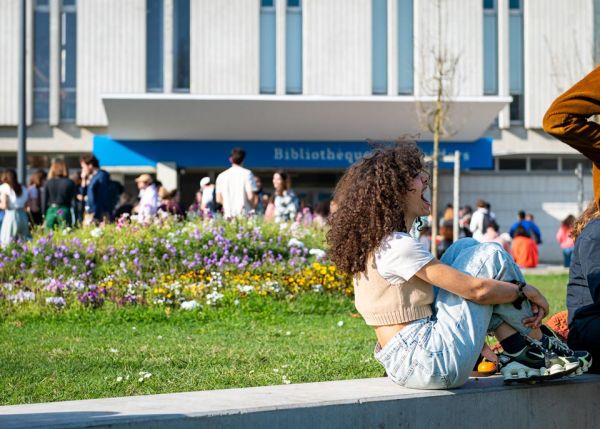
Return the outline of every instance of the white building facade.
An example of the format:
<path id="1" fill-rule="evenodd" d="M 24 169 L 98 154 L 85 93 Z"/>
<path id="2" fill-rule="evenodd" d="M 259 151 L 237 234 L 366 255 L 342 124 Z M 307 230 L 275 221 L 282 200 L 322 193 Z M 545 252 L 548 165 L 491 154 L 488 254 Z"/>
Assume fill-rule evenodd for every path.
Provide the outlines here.
<path id="1" fill-rule="evenodd" d="M 432 140 L 427 125 L 427 112 L 435 92 L 436 58 L 442 58 L 447 72 L 444 93 L 449 102 L 449 118 L 443 151 L 462 150 L 464 163 L 461 203 L 473 205 L 478 198 L 489 200 L 503 230 L 507 229 L 520 209 L 533 213 L 543 232 L 542 260 L 560 260 L 560 250 L 553 237 L 561 218 L 577 211 L 577 181 L 573 173 L 578 162 L 584 165 L 584 195 L 591 196 L 591 164 L 570 148 L 542 133 L 542 116 L 553 99 L 593 68 L 597 60 L 600 1 L 590 0 L 27 0 L 27 111 L 29 168 L 46 167 L 51 157 L 61 155 L 75 168 L 80 154 L 93 151 L 113 176 L 128 183 L 139 172 L 155 173 L 167 187 L 181 187 L 184 199 L 192 197 L 200 176 L 214 175 L 227 166 L 227 154 L 232 146 L 248 148 L 248 166 L 262 175 L 266 185 L 273 170 L 282 166 L 293 173 L 296 191 L 312 203 L 327 198 L 344 168 L 368 149 L 365 139 L 389 140 L 409 134 L 424 142 Z M 1 0 L 0 9 L 0 166 L 15 166 L 17 141 L 19 0 Z M 448 171 L 442 178 L 441 203 L 451 202 L 452 182 Z"/>

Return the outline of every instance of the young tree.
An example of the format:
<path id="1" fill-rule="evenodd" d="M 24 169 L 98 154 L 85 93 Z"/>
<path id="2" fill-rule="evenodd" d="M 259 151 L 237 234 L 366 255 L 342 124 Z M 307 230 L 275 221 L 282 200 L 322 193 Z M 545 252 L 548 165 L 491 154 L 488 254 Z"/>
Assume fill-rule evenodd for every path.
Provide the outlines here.
<path id="1" fill-rule="evenodd" d="M 460 56 L 451 52 L 445 43 L 447 36 L 444 31 L 444 23 L 442 7 L 442 0 L 436 0 L 437 21 L 435 42 L 433 48 L 425 51 L 433 61 L 433 68 L 432 73 L 429 77 L 422 80 L 423 93 L 435 96 L 433 103 L 418 103 L 419 115 L 421 119 L 421 126 L 433 134 L 433 152 L 431 158 L 432 162 L 431 185 L 432 239 L 431 250 L 433 255 L 437 257 L 436 237 L 438 233 L 439 181 L 439 161 L 440 155 L 439 146 L 441 138 L 446 138 L 454 134 L 448 115 L 451 105 L 451 98 L 455 81 L 456 69 Z"/>

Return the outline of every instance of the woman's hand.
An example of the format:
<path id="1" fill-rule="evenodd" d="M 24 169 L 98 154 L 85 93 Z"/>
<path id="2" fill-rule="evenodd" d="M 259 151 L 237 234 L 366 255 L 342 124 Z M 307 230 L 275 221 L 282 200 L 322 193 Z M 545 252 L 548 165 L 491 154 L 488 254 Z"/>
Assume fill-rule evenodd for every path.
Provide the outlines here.
<path id="1" fill-rule="evenodd" d="M 530 285 L 526 285 L 523 289 L 524 294 L 530 302 L 533 314 L 533 316 L 523 319 L 523 324 L 528 327 L 533 328 L 539 328 L 544 317 L 549 314 L 549 305 L 545 297 L 534 287 Z"/>

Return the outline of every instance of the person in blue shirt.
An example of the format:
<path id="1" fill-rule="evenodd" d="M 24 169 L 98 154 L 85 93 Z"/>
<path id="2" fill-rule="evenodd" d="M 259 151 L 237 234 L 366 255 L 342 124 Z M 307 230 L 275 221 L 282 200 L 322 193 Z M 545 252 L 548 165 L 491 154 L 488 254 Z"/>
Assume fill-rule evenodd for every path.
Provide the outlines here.
<path id="1" fill-rule="evenodd" d="M 542 239 L 541 232 L 538 226 L 534 223 L 533 219 L 533 215 L 527 214 L 522 210 L 518 212 L 518 221 L 516 222 L 510 227 L 509 234 L 513 239 L 517 227 L 521 226 L 528 232 L 530 236 L 538 245 L 542 243 Z"/>
<path id="2" fill-rule="evenodd" d="M 98 159 L 93 154 L 81 155 L 80 162 L 83 176 L 87 178 L 87 186 L 84 221 L 84 224 L 89 224 L 94 222 L 109 221 L 111 209 L 110 204 L 110 177 L 108 173 L 100 168 Z"/>
<path id="3" fill-rule="evenodd" d="M 571 233 L 575 243 L 569 274 L 569 280 L 567 288 L 567 302 L 569 329 L 568 342 L 569 346 L 583 348 L 592 354 L 592 365 L 589 372 L 600 373 L 600 211 L 596 202 L 592 202 L 576 222 Z"/>

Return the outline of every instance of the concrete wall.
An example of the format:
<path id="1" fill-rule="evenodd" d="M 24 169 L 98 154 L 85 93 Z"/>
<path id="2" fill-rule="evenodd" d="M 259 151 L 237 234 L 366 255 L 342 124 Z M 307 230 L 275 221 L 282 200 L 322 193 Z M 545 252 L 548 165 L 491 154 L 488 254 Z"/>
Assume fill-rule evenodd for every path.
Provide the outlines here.
<path id="1" fill-rule="evenodd" d="M 0 407 L 0 426 L 9 429 L 40 427 L 49 428 L 142 428 L 147 429 L 180 428 L 315 428 L 469 428 L 495 427 L 543 429 L 552 428 L 595 428 L 598 424 L 597 398 L 600 393 L 600 376 L 585 375 L 569 379 L 535 385 L 504 386 L 500 376 L 477 380 L 472 378 L 461 389 L 431 391 L 406 389 L 396 385 L 388 379 L 381 378 L 272 386 L 142 396 Z"/>
<path id="2" fill-rule="evenodd" d="M 107 120 L 101 98 L 103 93 L 142 93 L 146 91 L 145 44 L 146 14 L 146 0 L 88 0 L 77 2 L 77 124 L 81 126 L 107 126 Z"/>
<path id="3" fill-rule="evenodd" d="M 439 13 L 437 0 L 414 1 L 414 21 L 415 43 L 414 51 L 415 71 L 415 93 L 425 95 L 435 95 L 436 84 L 432 81 L 436 74 L 435 60 L 439 57 L 444 59 L 444 68 L 448 68 L 451 63 L 456 62 L 452 81 L 447 86 L 446 95 L 455 96 L 477 96 L 483 94 L 483 15 L 482 2 L 478 0 L 447 0 L 439 2 L 440 6 Z M 441 27 L 443 37 L 438 36 Z"/>
<path id="4" fill-rule="evenodd" d="M 307 95 L 371 95 L 371 43 L 372 39 L 371 22 L 371 0 L 303 0 L 303 93 Z"/>
<path id="5" fill-rule="evenodd" d="M 259 0 L 221 0 L 217 2 L 210 0 L 190 0 L 190 92 L 201 94 L 259 94 Z"/>
<path id="6" fill-rule="evenodd" d="M 0 52 L 2 52 L 2 59 L 0 62 L 0 126 L 4 126 L 11 125 L 16 126 L 18 121 L 18 86 L 19 30 L 19 0 L 5 0 L 0 3 Z"/>
<path id="7" fill-rule="evenodd" d="M 591 70 L 594 64 L 593 59 L 594 21 L 593 4 L 592 0 L 524 0 L 524 35 L 525 41 L 524 50 L 525 72 L 525 126 L 529 128 L 541 128 L 543 115 L 553 100 Z"/>

